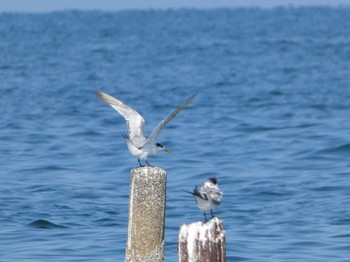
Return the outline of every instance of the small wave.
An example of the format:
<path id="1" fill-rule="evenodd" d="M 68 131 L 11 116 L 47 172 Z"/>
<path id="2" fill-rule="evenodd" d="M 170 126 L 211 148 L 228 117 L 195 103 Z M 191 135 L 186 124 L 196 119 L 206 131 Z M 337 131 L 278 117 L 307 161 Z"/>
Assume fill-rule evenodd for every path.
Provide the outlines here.
<path id="1" fill-rule="evenodd" d="M 309 152 L 306 149 L 302 152 L 298 152 L 292 155 L 296 155 L 298 160 L 299 159 L 305 159 L 310 160 L 317 159 L 319 160 L 324 159 L 328 159 L 332 157 L 335 158 L 340 156 L 349 155 L 350 153 L 350 143 L 340 145 L 331 147 L 329 147 Z"/>
<path id="2" fill-rule="evenodd" d="M 318 151 L 318 153 L 350 153 L 350 143 L 345 143 L 347 144 L 344 144 L 333 147 L 326 148 Z"/>
<path id="3" fill-rule="evenodd" d="M 55 224 L 49 221 L 41 219 L 37 220 L 27 225 L 29 226 L 37 228 L 51 229 L 58 228 L 67 228 L 67 227 Z"/>

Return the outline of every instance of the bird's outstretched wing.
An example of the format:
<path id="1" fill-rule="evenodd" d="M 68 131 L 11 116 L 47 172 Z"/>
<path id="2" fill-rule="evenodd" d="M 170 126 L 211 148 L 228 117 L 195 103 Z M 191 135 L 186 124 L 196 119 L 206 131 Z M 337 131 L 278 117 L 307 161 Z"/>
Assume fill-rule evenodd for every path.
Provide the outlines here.
<path id="1" fill-rule="evenodd" d="M 101 91 L 97 91 L 96 93 L 99 98 L 104 102 L 108 104 L 121 114 L 125 118 L 128 128 L 128 134 L 129 138 L 135 146 L 139 147 L 143 145 L 146 141 L 144 134 L 144 120 L 142 116 L 136 111 L 130 107 L 126 105 L 116 98 L 111 96 L 106 93 Z"/>
<path id="2" fill-rule="evenodd" d="M 155 127 L 148 139 L 147 138 L 147 143 L 154 144 L 156 143 L 157 138 L 159 135 L 161 131 L 168 123 L 171 120 L 181 111 L 189 104 L 193 101 L 196 95 L 194 95 L 189 98 L 181 105 L 174 111 L 171 113 Z"/>

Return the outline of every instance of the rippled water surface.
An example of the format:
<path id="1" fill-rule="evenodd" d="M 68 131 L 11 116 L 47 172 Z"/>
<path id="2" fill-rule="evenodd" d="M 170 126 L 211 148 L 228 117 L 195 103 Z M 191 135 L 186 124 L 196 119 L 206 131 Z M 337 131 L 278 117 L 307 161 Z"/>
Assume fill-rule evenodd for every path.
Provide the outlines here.
<path id="1" fill-rule="evenodd" d="M 142 113 L 146 120 L 147 134 L 164 117 L 188 97 L 196 93 L 197 99 L 164 129 L 158 141 L 173 151 L 172 155 L 160 153 L 149 161 L 167 170 L 166 261 L 177 261 L 176 242 L 180 225 L 204 219 L 192 198 L 185 193 L 211 176 L 216 176 L 224 194 L 223 204 L 215 213 L 225 222 L 228 261 L 349 261 L 350 251 L 350 22 L 350 9 L 305 8 L 261 9 L 151 11 L 89 12 L 70 11 L 42 14 L 0 14 L 0 167 L 0 261 L 123 261 L 126 243 L 129 184 L 129 171 L 138 165 L 137 159 L 130 155 L 121 137 L 126 128 L 123 118 L 111 108 L 98 100 L 94 91 L 101 89 L 116 96 Z"/>

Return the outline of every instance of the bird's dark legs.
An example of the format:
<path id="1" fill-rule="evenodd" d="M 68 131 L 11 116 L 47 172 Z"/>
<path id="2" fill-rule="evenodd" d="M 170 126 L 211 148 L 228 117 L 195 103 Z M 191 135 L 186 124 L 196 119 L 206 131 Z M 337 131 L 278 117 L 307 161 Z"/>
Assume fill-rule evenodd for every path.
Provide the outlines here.
<path id="1" fill-rule="evenodd" d="M 204 212 L 205 221 L 207 221 L 206 213 L 204 211 L 203 214 Z"/>
<path id="2" fill-rule="evenodd" d="M 210 209 L 212 218 L 214 217 L 213 211 L 211 210 Z"/>
<path id="3" fill-rule="evenodd" d="M 207 213 L 203 212 L 204 213 L 205 221 L 207 222 L 208 221 L 206 215 L 206 214 Z M 211 218 L 215 217 L 214 216 L 213 212 L 214 211 L 210 210 L 211 214 Z"/>
<path id="4" fill-rule="evenodd" d="M 148 166 L 154 167 L 152 166 L 154 165 L 151 165 L 146 159 L 145 161 Z"/>
<path id="5" fill-rule="evenodd" d="M 139 158 L 138 157 L 138 162 L 140 166 L 140 167 L 144 167 L 144 165 L 142 165 Z M 146 159 L 145 162 L 148 166 L 153 167 L 153 165 L 151 165 Z"/>

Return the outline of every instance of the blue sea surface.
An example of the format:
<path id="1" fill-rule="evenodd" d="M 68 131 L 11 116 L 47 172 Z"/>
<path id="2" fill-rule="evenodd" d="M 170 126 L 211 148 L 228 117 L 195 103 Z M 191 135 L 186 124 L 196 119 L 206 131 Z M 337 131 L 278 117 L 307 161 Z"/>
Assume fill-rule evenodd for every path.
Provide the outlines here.
<path id="1" fill-rule="evenodd" d="M 163 130 L 158 141 L 171 150 L 173 155 L 159 153 L 148 161 L 168 171 L 165 241 L 166 261 L 177 261 L 177 238 L 180 225 L 203 220 L 203 215 L 190 195 L 184 193 L 214 175 L 224 194 L 222 205 L 214 213 L 225 222 L 228 261 L 350 261 L 350 8 L 287 8 L 267 9 L 159 10 L 107 12 L 70 11 L 32 14 L 0 13 L 0 261 L 124 261 L 127 234 L 130 169 L 138 166 L 137 159 L 129 153 L 120 133 L 127 131 L 124 119 L 115 111 L 96 97 L 95 90 L 102 90 L 117 97 L 140 112 L 146 119 L 146 134 L 150 133 L 155 125 L 191 95 L 197 94 L 196 99 Z"/>

